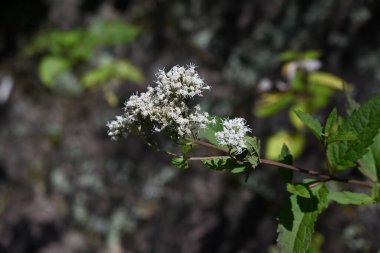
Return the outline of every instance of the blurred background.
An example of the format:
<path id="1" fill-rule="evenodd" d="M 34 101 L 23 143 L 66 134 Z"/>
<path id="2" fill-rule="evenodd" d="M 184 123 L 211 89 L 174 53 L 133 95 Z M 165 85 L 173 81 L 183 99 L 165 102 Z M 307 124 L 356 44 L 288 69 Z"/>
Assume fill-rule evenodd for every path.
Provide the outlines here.
<path id="1" fill-rule="evenodd" d="M 175 65 L 196 64 L 201 75 L 212 88 L 199 102 L 205 110 L 217 115 L 245 117 L 256 135 L 265 143 L 261 155 L 275 160 L 284 141 L 296 157 L 296 164 L 308 168 L 323 168 L 323 154 L 316 142 L 291 113 L 295 109 L 304 109 L 324 122 L 329 111 L 336 105 L 340 114 L 346 114 L 348 96 L 362 103 L 380 90 L 380 2 L 375 0 L 319 0 L 315 1 L 287 0 L 249 1 L 173 0 L 14 0 L 0 2 L 0 253 L 70 253 L 93 252 L 125 253 L 140 252 L 221 252 L 275 252 L 277 215 L 286 196 L 285 188 L 275 170 L 261 167 L 245 182 L 243 176 L 211 171 L 195 163 L 187 170 L 179 170 L 170 164 L 170 158 L 149 149 L 135 136 L 113 143 L 107 135 L 106 122 L 122 112 L 122 102 L 132 94 L 154 83 L 156 70 L 164 68 L 168 70 Z M 379 252 L 380 205 L 357 207 L 332 205 L 318 220 L 310 252 Z M 171 150 L 171 144 L 162 139 L 160 145 Z"/>

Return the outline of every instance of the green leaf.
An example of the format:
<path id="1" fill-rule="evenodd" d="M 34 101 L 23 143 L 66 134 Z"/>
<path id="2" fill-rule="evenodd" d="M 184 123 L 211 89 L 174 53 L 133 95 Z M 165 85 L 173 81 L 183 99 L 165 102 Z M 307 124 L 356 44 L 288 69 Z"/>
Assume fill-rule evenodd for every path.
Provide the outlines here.
<path id="1" fill-rule="evenodd" d="M 223 130 L 223 120 L 221 117 L 215 116 L 210 116 L 210 120 L 213 119 L 215 120 L 215 124 L 211 124 L 213 123 L 207 125 L 207 128 L 203 128 L 200 132 L 200 136 L 204 138 L 214 145 L 216 145 L 220 146 L 220 145 L 215 136 L 215 133 Z"/>
<path id="2" fill-rule="evenodd" d="M 140 83 L 144 80 L 142 72 L 131 64 L 129 61 L 123 60 L 124 61 L 118 60 L 114 60 L 96 68 L 89 71 L 82 77 L 81 82 L 85 87 L 90 88 L 96 86 L 105 85 L 111 81 L 119 82 L 125 80 L 132 81 L 136 83 Z"/>
<path id="3" fill-rule="evenodd" d="M 289 165 L 293 164 L 293 158 L 288 148 L 284 143 L 283 145 L 279 157 L 278 161 L 282 163 L 289 164 Z M 278 171 L 281 177 L 286 183 L 290 183 L 292 181 L 293 177 L 293 172 L 289 170 L 284 168 L 278 167 Z"/>
<path id="4" fill-rule="evenodd" d="M 371 198 L 375 200 L 375 201 L 379 201 L 379 187 L 378 183 L 377 183 L 373 184 L 373 186 L 371 192 Z"/>
<path id="5" fill-rule="evenodd" d="M 328 73 L 316 71 L 309 74 L 309 82 L 315 84 L 326 86 L 337 90 L 343 90 L 345 81 L 338 77 Z"/>
<path id="6" fill-rule="evenodd" d="M 294 157 L 296 157 L 302 153 L 305 143 L 305 138 L 303 135 L 295 133 L 291 133 L 284 131 L 279 131 L 273 135 L 268 138 L 266 145 L 266 150 L 265 154 L 267 158 L 273 160 L 278 158 L 278 154 L 280 153 L 284 143 L 286 144 L 293 156 Z"/>
<path id="7" fill-rule="evenodd" d="M 334 128 L 337 125 L 338 121 L 338 117 L 337 110 L 338 109 L 334 108 L 329 115 L 327 119 L 326 124 L 324 130 L 325 133 L 329 135 L 331 134 Z"/>
<path id="8" fill-rule="evenodd" d="M 360 159 L 361 163 L 361 164 L 360 168 L 359 168 L 363 175 L 367 176 L 368 173 L 372 180 L 377 181 L 379 180 L 380 166 L 380 132 L 379 132 L 374 139 L 372 144 L 369 148 L 369 151 Z"/>
<path id="9" fill-rule="evenodd" d="M 258 117 L 267 117 L 272 115 L 283 109 L 287 106 L 294 102 L 295 98 L 294 94 L 289 93 L 285 94 L 271 93 L 267 93 L 269 94 L 263 94 L 259 101 L 257 103 L 254 110 L 254 114 Z"/>
<path id="10" fill-rule="evenodd" d="M 244 139 L 245 144 L 250 155 L 255 155 L 259 156 L 260 152 L 260 141 L 257 137 L 245 136 Z"/>
<path id="11" fill-rule="evenodd" d="M 302 184 L 287 184 L 287 191 L 290 193 L 300 197 L 307 198 L 311 198 L 310 188 Z"/>
<path id="12" fill-rule="evenodd" d="M 65 59 L 60 57 L 48 56 L 42 59 L 39 65 L 39 75 L 44 85 L 49 88 L 52 88 L 57 77 L 64 72 L 70 67 L 70 63 Z"/>
<path id="13" fill-rule="evenodd" d="M 231 170 L 231 173 L 236 174 L 242 173 L 246 171 L 246 167 L 244 166 L 239 166 L 241 167 L 236 167 Z"/>
<path id="14" fill-rule="evenodd" d="M 283 253 L 303 253 L 307 250 L 311 240 L 314 229 L 314 224 L 316 221 L 318 216 L 328 205 L 327 197 L 328 191 L 324 184 L 323 184 L 310 189 L 312 198 L 303 198 L 293 194 L 285 205 L 279 217 L 279 228 L 278 226 L 279 235 L 277 240 L 279 249 Z"/>
<path id="15" fill-rule="evenodd" d="M 360 193 L 356 193 L 347 191 L 342 191 L 344 192 L 335 192 L 331 193 L 328 195 L 329 199 L 334 201 L 340 204 L 347 205 L 362 205 L 374 203 L 375 201 L 373 198 L 365 194 Z"/>
<path id="16" fill-rule="evenodd" d="M 320 141 L 322 137 L 322 127 L 320 123 L 309 114 L 299 110 L 295 111 L 296 114 L 300 119 L 309 129 Z"/>
<path id="17" fill-rule="evenodd" d="M 171 161 L 174 166 L 180 169 L 187 169 L 189 168 L 188 159 L 187 159 L 183 157 L 176 157 L 178 158 L 173 158 L 172 161 Z"/>
<path id="18" fill-rule="evenodd" d="M 239 164 L 234 160 L 231 158 L 223 157 L 219 157 L 221 158 L 216 158 L 212 159 L 202 160 L 202 163 L 211 169 L 218 171 L 229 170 L 233 173 L 235 174 L 244 172 L 248 169 L 247 164 Z"/>
<path id="19" fill-rule="evenodd" d="M 351 131 L 346 131 L 348 132 L 343 131 L 339 131 L 341 132 L 338 132 L 328 136 L 327 142 L 328 144 L 333 143 L 339 141 L 353 141 L 358 139 L 355 133 Z"/>
<path id="20" fill-rule="evenodd" d="M 248 156 L 247 159 L 249 163 L 250 163 L 253 168 L 256 168 L 258 166 L 259 162 L 259 157 L 257 156 Z"/>
<path id="21" fill-rule="evenodd" d="M 192 142 L 185 142 L 187 143 L 183 143 L 180 147 L 181 153 L 185 155 L 186 154 L 195 146 Z"/>
<path id="22" fill-rule="evenodd" d="M 89 28 L 87 33 L 87 37 L 91 39 L 96 45 L 113 45 L 125 43 L 128 43 L 136 39 L 140 32 L 140 28 L 126 23 L 121 20 L 114 20 L 98 19 L 93 22 Z"/>
<path id="23" fill-rule="evenodd" d="M 356 162 L 364 155 L 368 152 L 368 149 L 371 145 L 380 128 L 380 96 L 377 95 L 346 118 L 343 121 L 338 129 L 337 133 L 344 132 L 352 132 L 356 134 L 358 140 L 350 141 L 345 141 L 335 142 L 327 146 L 327 155 L 330 165 L 337 170 L 344 170 L 356 166 Z"/>

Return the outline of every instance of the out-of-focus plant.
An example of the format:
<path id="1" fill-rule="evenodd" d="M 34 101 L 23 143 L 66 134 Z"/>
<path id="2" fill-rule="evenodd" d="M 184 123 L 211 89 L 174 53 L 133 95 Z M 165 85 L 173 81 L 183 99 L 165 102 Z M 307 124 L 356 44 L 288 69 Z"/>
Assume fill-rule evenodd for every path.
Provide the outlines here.
<path id="1" fill-rule="evenodd" d="M 303 150 L 305 143 L 305 137 L 301 132 L 305 128 L 301 121 L 294 112 L 300 110 L 313 115 L 328 105 L 331 101 L 332 96 L 337 92 L 350 87 L 341 78 L 327 72 L 320 71 L 321 63 L 318 59 L 321 54 L 317 51 L 307 51 L 302 53 L 294 51 L 286 51 L 280 55 L 281 59 L 284 63 L 282 67 L 282 74 L 285 81 L 277 81 L 275 85 L 268 79 L 263 79 L 259 86 L 265 91 L 260 94 L 260 98 L 258 99 L 254 109 L 254 115 L 258 117 L 267 117 L 272 116 L 280 112 L 287 111 L 290 122 L 297 131 L 292 132 L 284 130 L 277 133 L 269 137 L 266 150 L 266 157 L 272 159 L 276 158 L 284 142 L 289 146 L 294 156 L 298 156 Z"/>
<path id="2" fill-rule="evenodd" d="M 160 71 L 156 74 L 157 78 L 155 87 L 148 87 L 147 91 L 132 96 L 125 102 L 124 113 L 107 124 L 109 136 L 115 140 L 126 136 L 131 133 L 135 133 L 149 145 L 159 150 L 159 146 L 149 140 L 153 132 L 165 135 L 178 145 L 178 152 L 165 152 L 173 157 L 172 164 L 180 169 L 188 169 L 191 162 L 200 162 L 210 169 L 217 171 L 225 171 L 235 174 L 243 174 L 247 177 L 253 174 L 258 166 L 268 165 L 277 168 L 283 179 L 289 196 L 279 216 L 277 248 L 284 253 L 318 252 L 322 242 L 311 244 L 315 223 L 319 215 L 326 209 L 332 201 L 343 205 L 365 205 L 379 202 L 379 179 L 380 171 L 379 156 L 380 106 L 380 95 L 375 96 L 363 105 L 359 105 L 346 117 L 339 116 L 335 107 L 323 124 L 310 114 L 302 110 L 296 110 L 296 115 L 300 121 L 314 136 L 326 154 L 326 162 L 314 166 L 323 166 L 319 171 L 302 168 L 292 165 L 293 157 L 286 145 L 283 145 L 276 161 L 261 158 L 261 144 L 259 138 L 251 134 L 252 130 L 247 125 L 243 118 L 221 118 L 202 111 L 199 105 L 193 106 L 188 102 L 210 88 L 199 76 L 194 65 L 185 67 L 174 66 L 169 72 Z M 337 183 L 366 188 L 371 190 L 367 193 L 358 193 L 351 190 L 338 190 Z M 363 174 L 364 179 L 349 178 L 339 175 L 340 171 L 354 170 Z M 191 150 L 202 147 L 211 154 L 206 156 L 193 156 Z M 303 181 L 295 178 L 294 173 L 306 175 Z M 327 83 L 321 84 L 330 88 Z"/>
<path id="3" fill-rule="evenodd" d="M 116 97 L 106 85 L 111 82 L 119 82 L 125 80 L 141 83 L 143 80 L 143 76 L 140 70 L 127 60 L 123 59 L 118 59 L 107 53 L 107 49 L 111 49 L 119 45 L 125 45 L 136 40 L 141 32 L 140 28 L 126 23 L 120 20 L 113 20 L 97 19 L 88 27 L 75 29 L 70 31 L 50 30 L 41 32 L 34 38 L 26 49 L 27 55 L 35 55 L 39 56 L 39 75 L 42 82 L 48 89 L 59 89 L 60 84 L 66 84 L 71 83 L 71 87 L 72 93 L 77 94 L 83 90 L 95 87 L 104 87 L 107 101 L 112 105 L 117 104 Z"/>

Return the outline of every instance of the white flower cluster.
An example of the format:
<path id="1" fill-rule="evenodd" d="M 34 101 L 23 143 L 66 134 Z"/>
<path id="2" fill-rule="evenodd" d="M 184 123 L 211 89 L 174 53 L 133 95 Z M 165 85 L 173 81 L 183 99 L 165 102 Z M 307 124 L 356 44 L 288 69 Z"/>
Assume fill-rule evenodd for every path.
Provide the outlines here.
<path id="1" fill-rule="evenodd" d="M 252 130 L 246 126 L 246 122 L 245 119 L 241 118 L 236 118 L 234 119 L 228 119 L 223 121 L 223 131 L 216 132 L 215 135 L 217 140 L 221 145 L 225 145 L 231 148 L 235 149 L 238 154 L 242 153 L 244 148 L 246 148 L 245 141 L 244 143 L 244 138 L 248 132 Z"/>
<path id="2" fill-rule="evenodd" d="M 153 124 L 153 131 L 156 132 L 166 131 L 174 137 L 182 137 L 196 135 L 200 128 L 205 128 L 209 122 L 207 112 L 202 112 L 199 106 L 190 109 L 185 102 L 185 98 L 191 98 L 197 95 L 201 96 L 203 91 L 210 89 L 199 76 L 195 69 L 194 64 L 187 67 L 174 66 L 167 74 L 161 70 L 156 74 L 158 79 L 155 87 L 148 87 L 146 92 L 131 96 L 125 103 L 124 111 L 124 115 L 115 117 L 117 118 L 107 124 L 109 136 L 113 139 L 117 139 L 124 136 L 135 127 L 144 123 Z"/>

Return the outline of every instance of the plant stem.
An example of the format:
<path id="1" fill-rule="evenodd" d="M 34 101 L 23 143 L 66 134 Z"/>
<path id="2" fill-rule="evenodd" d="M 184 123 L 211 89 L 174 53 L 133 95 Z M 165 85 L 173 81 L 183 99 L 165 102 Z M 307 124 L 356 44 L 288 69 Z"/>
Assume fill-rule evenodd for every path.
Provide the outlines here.
<path id="1" fill-rule="evenodd" d="M 228 156 L 210 156 L 206 157 L 190 157 L 188 160 L 198 161 L 207 160 L 221 158 L 231 158 Z"/>
<path id="2" fill-rule="evenodd" d="M 324 174 L 317 171 L 312 170 L 308 170 L 291 165 L 286 164 L 269 160 L 264 159 L 260 159 L 260 163 L 270 165 L 276 166 L 288 169 L 297 172 L 310 175 L 311 176 L 317 177 L 326 181 L 335 181 L 339 182 L 353 185 L 357 185 L 369 188 L 373 188 L 373 183 L 366 181 L 352 179 L 348 179 L 342 178 L 336 176 Z"/>
<path id="3" fill-rule="evenodd" d="M 223 148 L 200 140 L 192 139 L 186 139 L 189 141 L 195 144 L 196 144 L 206 147 L 210 149 L 212 149 L 226 153 L 228 153 L 229 155 L 229 153 L 228 149 Z"/>
<path id="4" fill-rule="evenodd" d="M 260 163 L 279 167 L 283 168 L 318 178 L 325 182 L 330 181 L 334 181 L 352 185 L 356 185 L 368 188 L 372 188 L 375 182 L 363 181 L 364 180 L 349 179 L 338 177 L 333 175 L 325 174 L 312 170 L 308 170 L 291 165 L 279 162 L 264 159 L 260 159 Z M 205 147 L 211 149 L 225 153 L 229 154 L 229 150 L 200 140 L 192 139 L 186 139 L 191 142 Z M 199 158 L 194 157 L 195 159 L 190 158 L 190 160 L 198 160 L 213 159 L 211 158 L 207 158 L 197 157 Z M 212 158 L 217 158 L 217 156 Z"/>

